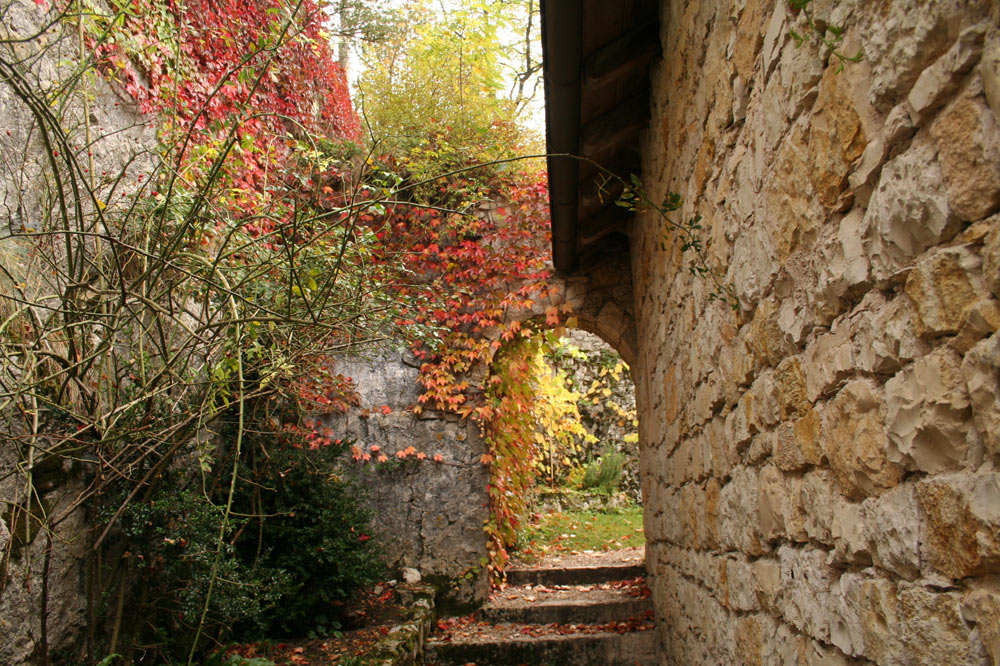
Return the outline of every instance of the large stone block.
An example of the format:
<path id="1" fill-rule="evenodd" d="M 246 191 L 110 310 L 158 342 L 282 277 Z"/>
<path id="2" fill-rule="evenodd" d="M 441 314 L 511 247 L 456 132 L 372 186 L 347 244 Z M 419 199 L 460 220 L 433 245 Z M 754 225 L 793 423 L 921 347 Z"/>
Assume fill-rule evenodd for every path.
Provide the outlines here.
<path id="1" fill-rule="evenodd" d="M 806 399 L 813 401 L 832 393 L 847 379 L 855 373 L 854 342 L 849 320 L 842 319 L 834 322 L 830 332 L 816 337 L 807 348 L 804 357 L 804 370 L 806 386 Z"/>
<path id="2" fill-rule="evenodd" d="M 991 454 L 1000 456 L 1000 333 L 980 342 L 968 352 L 962 362 L 962 372 L 971 402 L 973 419 L 982 443 Z"/>
<path id="3" fill-rule="evenodd" d="M 718 522 L 719 542 L 721 547 L 728 550 L 738 550 L 748 555 L 754 556 L 762 554 L 764 550 L 757 520 L 748 520 L 749 516 L 757 515 L 758 485 L 754 470 L 740 466 L 733 469 L 730 480 L 720 489 L 718 507 Z"/>
<path id="4" fill-rule="evenodd" d="M 963 97 L 945 109 L 931 127 L 931 134 L 937 141 L 942 171 L 945 180 L 952 210 L 962 221 L 974 221 L 982 219 L 1000 210 L 1000 135 L 993 112 L 980 98 Z"/>
<path id="5" fill-rule="evenodd" d="M 977 641 L 962 617 L 961 608 L 961 594 L 956 592 L 946 592 L 916 584 L 902 583 L 899 588 L 899 597 L 904 620 L 900 633 L 904 659 L 916 657 L 923 664 L 983 664 L 987 658 L 981 641 Z"/>
<path id="6" fill-rule="evenodd" d="M 823 457 L 823 452 L 821 444 L 822 424 L 822 418 L 816 409 L 811 409 L 802 417 L 794 421 L 779 425 L 776 432 L 773 454 L 775 464 L 784 471 L 795 471 L 820 464 Z"/>
<path id="7" fill-rule="evenodd" d="M 913 87 L 908 94 L 907 99 L 915 124 L 919 126 L 927 116 L 958 90 L 964 76 L 978 61 L 983 49 L 983 44 L 988 25 L 984 23 L 966 29 L 960 34 L 958 39 L 944 55 L 920 73 Z"/>
<path id="8" fill-rule="evenodd" d="M 780 419 L 785 420 L 805 414 L 812 406 L 807 395 L 807 389 L 800 361 L 795 356 L 783 360 L 774 371 L 774 382 L 776 387 Z"/>
<path id="9" fill-rule="evenodd" d="M 969 427 L 972 414 L 965 380 L 962 374 L 960 357 L 951 349 L 944 347 L 921 358 L 889 380 L 886 385 L 888 459 L 907 469 L 931 473 L 957 468 L 966 463 L 970 452 Z"/>
<path id="10" fill-rule="evenodd" d="M 995 570 L 1000 563 L 1000 473 L 986 472 L 977 474 L 955 474 L 920 482 L 917 486 L 917 496 L 923 516 L 923 533 L 921 537 L 921 556 L 930 568 L 953 579 L 959 579 Z"/>
<path id="11" fill-rule="evenodd" d="M 878 280 L 885 280 L 901 269 L 907 267 L 922 252 L 953 237 L 961 228 L 960 220 L 950 209 L 940 164 L 936 158 L 937 148 L 928 142 L 921 142 L 885 164 L 865 216 L 866 242 L 872 259 L 873 273 Z"/>
<path id="12" fill-rule="evenodd" d="M 831 642 L 847 654 L 869 659 L 879 664 L 901 664 L 902 646 L 900 633 L 903 625 L 902 609 L 896 586 L 891 581 L 867 576 L 862 573 L 849 572 L 842 575 L 839 580 L 838 619 L 831 630 Z"/>
<path id="13" fill-rule="evenodd" d="M 920 573 L 920 537 L 921 515 L 915 491 L 911 484 L 904 484 L 888 491 L 877 498 L 870 498 L 863 503 L 863 511 L 865 532 L 874 565 L 907 580 L 914 580 Z"/>
<path id="14" fill-rule="evenodd" d="M 800 505 L 803 516 L 803 527 L 808 539 L 820 543 L 832 545 L 834 542 L 831 528 L 834 524 L 835 518 L 847 503 L 838 493 L 833 475 L 828 470 L 822 469 L 807 473 L 802 477 L 800 491 Z"/>
<path id="15" fill-rule="evenodd" d="M 847 498 L 860 499 L 872 495 L 877 495 L 898 484 L 901 474 L 900 468 L 887 458 L 888 440 L 885 430 L 886 407 L 881 393 L 865 381 L 856 380 L 848 383 L 828 405 L 824 413 L 824 449 L 841 491 Z"/>
<path id="16" fill-rule="evenodd" d="M 979 254 L 969 245 L 941 249 L 920 260 L 907 278 L 904 289 L 916 312 L 915 323 L 916 331 L 920 336 L 930 338 L 959 332 L 968 318 L 969 311 L 981 301 L 989 299 L 990 295 L 983 284 L 982 261 Z"/>
<path id="17" fill-rule="evenodd" d="M 924 0 L 899 0 L 886 6 L 883 11 L 869 13 L 863 29 L 865 60 L 872 63 L 872 80 L 869 97 L 875 107 L 886 112 L 906 95 L 921 74 L 949 49 L 957 38 L 964 24 L 990 16 L 991 12 L 991 0 L 970 0 L 928 3 Z"/>
<path id="18" fill-rule="evenodd" d="M 826 552 L 820 549 L 783 546 L 778 551 L 781 564 L 782 585 L 784 589 L 782 601 L 782 613 L 784 620 L 809 636 L 829 643 L 831 626 L 834 622 L 836 605 L 832 590 L 839 574 L 828 566 Z"/>
<path id="19" fill-rule="evenodd" d="M 781 303 L 777 298 L 766 298 L 759 303 L 748 330 L 747 341 L 757 360 L 758 367 L 777 366 L 781 360 L 794 351 L 794 347 L 779 326 L 778 320 Z"/>
<path id="20" fill-rule="evenodd" d="M 830 529 L 832 538 L 834 542 L 834 550 L 831 554 L 831 564 L 842 565 L 849 564 L 857 566 L 868 566 L 872 563 L 871 547 L 865 523 L 865 514 L 863 506 L 859 503 L 847 502 L 841 502 L 834 513 Z"/>

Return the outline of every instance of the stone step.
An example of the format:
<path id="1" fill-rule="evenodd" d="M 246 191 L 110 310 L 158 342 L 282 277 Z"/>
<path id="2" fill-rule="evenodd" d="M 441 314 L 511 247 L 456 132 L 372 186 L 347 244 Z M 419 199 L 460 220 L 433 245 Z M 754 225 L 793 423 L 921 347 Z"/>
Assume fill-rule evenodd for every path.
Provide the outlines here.
<path id="1" fill-rule="evenodd" d="M 638 616 L 652 610 L 651 599 L 638 597 L 629 589 L 605 585 L 600 587 L 570 586 L 561 586 L 554 588 L 539 586 L 526 586 L 509 588 L 495 597 L 480 610 L 480 618 L 484 621 L 494 623 L 551 624 L 601 624 Z"/>
<path id="2" fill-rule="evenodd" d="M 507 570 L 507 581 L 510 586 L 533 585 L 563 585 L 594 584 L 620 580 L 626 580 L 646 575 L 645 564 L 627 564 L 625 565 L 611 565 L 588 567 L 547 568 L 513 568 Z"/>
<path id="3" fill-rule="evenodd" d="M 532 626 L 518 625 L 497 625 L 497 630 L 508 626 L 511 636 L 488 638 L 475 638 L 429 643 L 426 652 L 426 666 L 521 666 L 656 666 L 654 632 L 650 630 L 621 633 L 607 632 L 533 636 L 524 634 Z"/>

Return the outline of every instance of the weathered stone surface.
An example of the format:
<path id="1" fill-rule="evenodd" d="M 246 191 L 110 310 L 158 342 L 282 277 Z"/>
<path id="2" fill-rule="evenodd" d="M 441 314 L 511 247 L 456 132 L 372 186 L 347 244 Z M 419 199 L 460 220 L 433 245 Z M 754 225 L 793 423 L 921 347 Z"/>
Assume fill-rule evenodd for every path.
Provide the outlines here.
<path id="1" fill-rule="evenodd" d="M 875 137 L 866 147 L 861 159 L 849 176 L 849 182 L 857 201 L 863 206 L 867 207 L 883 165 L 893 151 L 899 148 L 902 143 L 910 138 L 915 130 L 909 114 L 904 105 L 898 105 L 888 114 L 881 135 Z"/>
<path id="2" fill-rule="evenodd" d="M 827 209 L 838 211 L 846 210 L 854 200 L 850 192 L 845 192 L 850 164 L 862 155 L 868 141 L 849 86 L 850 82 L 848 77 L 838 75 L 835 68 L 828 68 L 820 82 L 818 95 L 809 128 L 809 167 L 807 174 L 819 200 Z"/>
<path id="3" fill-rule="evenodd" d="M 675 271 L 676 257 L 655 249 L 662 229 L 642 216 L 631 229 L 639 273 L 649 273 L 639 292 L 650 310 L 639 314 L 649 361 L 648 394 L 657 403 L 668 367 L 677 366 L 669 393 L 677 398 L 676 423 L 657 429 L 687 429 L 691 444 L 679 451 L 685 481 L 706 489 L 668 493 L 655 529 L 677 544 L 677 564 L 653 593 L 671 609 L 662 618 L 663 664 L 981 664 L 991 659 L 990 604 L 968 601 L 970 591 L 986 588 L 1000 571 L 995 550 L 996 523 L 991 510 L 999 430 L 1000 219 L 995 202 L 1000 96 L 1000 6 L 993 0 L 894 0 L 888 3 L 813 1 L 813 17 L 845 28 L 844 53 L 863 47 L 864 60 L 841 71 L 814 40 L 795 49 L 788 30 L 802 28 L 804 17 L 784 3 L 662 1 L 667 64 L 653 76 L 656 122 L 643 175 L 662 195 L 676 190 L 713 224 L 711 260 L 727 273 L 740 298 L 739 319 L 727 336 L 703 303 L 707 291 Z M 701 521 L 717 521 L 717 547 L 706 551 L 705 526 L 692 535 L 686 505 L 701 501 L 707 506 Z M 755 601 L 749 603 L 738 577 L 753 581 Z M 728 61 L 741 41 L 740 69 Z M 712 499 L 705 479 L 717 480 L 717 497 Z M 723 343 L 699 339 L 716 331 Z"/>
<path id="4" fill-rule="evenodd" d="M 752 470 L 744 467 L 737 467 L 733 471 L 729 482 L 723 486 L 719 493 L 718 512 L 719 545 L 728 550 L 738 550 L 749 555 L 758 555 L 764 552 L 757 521 L 747 519 L 749 515 L 756 515 L 757 507 L 757 480 Z"/>
<path id="5" fill-rule="evenodd" d="M 979 67 L 979 71 L 983 84 L 984 91 L 987 102 L 993 112 L 995 118 L 1000 118 L 1000 42 L 993 33 L 992 38 L 987 40 L 987 45 L 982 55 Z"/>
<path id="6" fill-rule="evenodd" d="M 893 489 L 876 498 L 870 498 L 863 503 L 863 513 L 866 538 L 869 544 L 873 564 L 907 580 L 914 580 L 920 573 L 920 537 L 921 515 L 914 487 L 908 484 Z"/>
<path id="7" fill-rule="evenodd" d="M 1000 335 L 994 334 L 992 337 L 979 343 L 968 352 L 962 362 L 962 371 L 971 402 L 973 419 L 983 444 L 992 455 L 1000 455 Z"/>
<path id="8" fill-rule="evenodd" d="M 912 302 L 917 315 L 915 322 L 917 333 L 925 338 L 958 333 L 967 319 L 968 313 L 979 301 L 990 297 L 982 284 L 981 258 L 973 249 L 967 246 L 958 246 L 944 249 L 933 253 L 919 262 L 906 280 L 905 292 Z"/>
<path id="9" fill-rule="evenodd" d="M 1000 565 L 1000 474 L 992 471 L 973 475 L 949 475 L 917 484 L 917 495 L 924 518 L 921 542 L 921 556 L 931 568 L 953 579 L 958 579 L 983 573 Z"/>
<path id="10" fill-rule="evenodd" d="M 784 592 L 782 599 L 782 613 L 784 620 L 803 632 L 825 642 L 830 641 L 831 611 L 835 606 L 832 591 L 836 576 L 834 571 L 827 566 L 825 551 L 808 547 L 802 548 L 783 546 L 778 551 L 781 564 L 782 585 Z"/>
<path id="11" fill-rule="evenodd" d="M 921 72 L 907 98 L 915 125 L 921 125 L 924 119 L 958 89 L 963 75 L 976 64 L 982 52 L 984 39 L 988 27 L 987 23 L 966 28 L 948 51 L 930 66 Z"/>
<path id="12" fill-rule="evenodd" d="M 747 341 L 759 363 L 768 366 L 776 366 L 784 356 L 792 351 L 793 347 L 782 331 L 778 323 L 780 308 L 780 302 L 772 297 L 761 301 L 758 305 L 748 330 Z"/>
<path id="13" fill-rule="evenodd" d="M 983 648 L 989 657 L 987 663 L 997 666 L 1000 662 L 1000 589 L 994 588 L 977 589 L 967 595 L 962 601 L 962 618 L 967 622 L 975 623 Z"/>
<path id="14" fill-rule="evenodd" d="M 417 366 L 402 351 L 385 349 L 363 356 L 347 356 L 337 360 L 336 370 L 354 379 L 357 383 L 362 408 L 368 408 L 368 416 L 363 416 L 355 410 L 327 417 L 327 422 L 337 433 L 353 438 L 362 450 L 370 453 L 376 445 L 379 452 L 390 457 L 412 445 L 430 457 L 441 453 L 445 464 L 427 462 L 397 469 L 381 470 L 374 467 L 351 469 L 368 491 L 366 499 L 378 519 L 372 526 L 384 546 L 390 565 L 416 568 L 424 574 L 456 578 L 475 566 L 486 553 L 481 527 L 488 516 L 484 498 L 489 469 L 478 461 L 486 448 L 477 428 L 469 422 L 430 412 L 415 415 L 407 409 L 416 403 L 419 391 Z M 485 576 L 479 576 L 459 592 L 459 601 L 485 598 L 488 583 Z M 382 413 L 381 406 L 389 407 L 388 413 Z"/>
<path id="15" fill-rule="evenodd" d="M 990 219 L 991 227 L 985 238 L 982 251 L 983 271 L 985 284 L 995 297 L 1000 298 L 1000 217 L 995 217 Z"/>
<path id="16" fill-rule="evenodd" d="M 901 475 L 900 470 L 887 456 L 888 442 L 885 429 L 886 408 L 881 394 L 873 390 L 871 385 L 863 381 L 852 381 L 847 384 L 829 404 L 824 413 L 824 449 L 842 493 L 850 499 L 862 499 L 870 495 L 876 495 L 898 484 Z"/>
<path id="17" fill-rule="evenodd" d="M 971 415 L 969 399 L 961 369 L 961 360 L 955 352 L 947 348 L 942 348 L 917 360 L 912 366 L 900 372 L 886 384 L 887 432 L 889 442 L 888 459 L 908 469 L 932 473 L 957 468 L 965 462 L 970 451 L 967 436 L 968 422 Z"/>
<path id="18" fill-rule="evenodd" d="M 986 656 L 981 643 L 974 640 L 961 616 L 961 594 L 953 592 L 945 592 L 915 584 L 900 584 L 899 595 L 901 611 L 904 621 L 900 631 L 903 653 L 899 656 L 905 659 L 907 655 L 919 655 L 919 659 L 928 664 L 982 664 Z"/>
<path id="19" fill-rule="evenodd" d="M 915 257 L 927 249 L 952 237 L 960 230 L 960 221 L 950 209 L 940 164 L 937 160 L 935 147 L 926 141 L 916 145 L 883 166 L 877 188 L 871 198 L 865 217 L 867 244 L 872 259 L 874 274 L 878 279 L 887 279 L 895 272 L 909 265 Z"/>
<path id="20" fill-rule="evenodd" d="M 989 107 L 978 98 L 963 97 L 945 109 L 931 127 L 931 133 L 937 142 L 942 171 L 945 180 L 952 210 L 962 221 L 973 221 L 982 219 L 1000 209 L 1000 148 L 998 144 L 997 120 Z"/>
<path id="21" fill-rule="evenodd" d="M 806 399 L 813 401 L 831 394 L 845 381 L 854 374 L 856 366 L 851 331 L 844 321 L 836 321 L 828 334 L 818 336 L 807 348 L 804 359 L 805 367 Z"/>
<path id="22" fill-rule="evenodd" d="M 901 631 L 903 624 L 902 610 L 896 587 L 892 582 L 878 578 L 872 578 L 856 573 L 844 573 L 839 580 L 838 619 L 831 630 L 831 642 L 847 654 L 866 658 L 880 664 L 898 663 L 902 652 Z"/>
<path id="23" fill-rule="evenodd" d="M 851 564 L 865 566 L 871 564 L 871 546 L 865 524 L 865 517 L 862 505 L 857 503 L 843 502 L 837 506 L 831 525 L 831 536 L 834 541 L 835 550 L 831 555 L 831 562 L 838 564 Z"/>
<path id="24" fill-rule="evenodd" d="M 795 471 L 803 469 L 811 465 L 818 465 L 822 462 L 823 452 L 821 445 L 821 439 L 822 418 L 816 410 L 812 409 L 804 416 L 792 422 L 780 425 L 777 429 L 774 445 L 773 455 L 775 464 L 783 471 Z"/>
<path id="25" fill-rule="evenodd" d="M 847 503 L 839 496 L 833 476 L 828 470 L 823 469 L 810 472 L 804 475 L 801 480 L 799 504 L 802 514 L 802 526 L 805 534 L 801 541 L 808 540 L 829 545 L 834 543 L 832 529 L 836 516 Z"/>
<path id="26" fill-rule="evenodd" d="M 994 299 L 983 299 L 978 301 L 967 310 L 962 324 L 956 336 L 948 344 L 959 353 L 964 355 L 977 343 L 984 338 L 1000 329 L 1000 302 Z"/>
<path id="27" fill-rule="evenodd" d="M 781 584 L 781 563 L 773 559 L 762 558 L 753 562 L 753 580 L 755 584 L 759 607 L 777 613 L 781 605 L 781 599 L 784 589 Z"/>
<path id="28" fill-rule="evenodd" d="M 784 420 L 804 414 L 810 407 L 810 402 L 807 396 L 807 391 L 800 361 L 795 357 L 790 357 L 783 360 L 775 370 L 774 377 L 778 400 L 780 418 Z"/>
<path id="29" fill-rule="evenodd" d="M 991 11 L 990 0 L 974 0 L 970 2 L 937 2 L 929 12 L 927 5 L 919 0 L 902 0 L 887 6 L 884 13 L 875 13 L 867 18 L 864 30 L 866 36 L 864 41 L 865 59 L 871 62 L 873 75 L 869 95 L 873 105 L 881 111 L 887 111 L 907 93 L 924 70 L 930 66 L 949 49 L 959 33 L 963 24 L 989 16 Z"/>

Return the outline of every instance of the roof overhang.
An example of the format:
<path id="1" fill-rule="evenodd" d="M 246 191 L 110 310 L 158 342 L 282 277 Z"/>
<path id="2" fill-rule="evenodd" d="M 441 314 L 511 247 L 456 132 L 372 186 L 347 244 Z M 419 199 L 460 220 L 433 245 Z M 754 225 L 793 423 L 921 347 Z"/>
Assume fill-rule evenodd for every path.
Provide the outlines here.
<path id="1" fill-rule="evenodd" d="M 639 136 L 649 123 L 649 65 L 660 52 L 657 0 L 541 0 L 549 186 L 552 227 L 553 263 L 557 271 L 565 275 L 582 274 L 605 254 L 627 248 L 626 228 L 631 216 L 628 210 L 614 205 L 623 188 L 619 179 L 640 171 Z"/>

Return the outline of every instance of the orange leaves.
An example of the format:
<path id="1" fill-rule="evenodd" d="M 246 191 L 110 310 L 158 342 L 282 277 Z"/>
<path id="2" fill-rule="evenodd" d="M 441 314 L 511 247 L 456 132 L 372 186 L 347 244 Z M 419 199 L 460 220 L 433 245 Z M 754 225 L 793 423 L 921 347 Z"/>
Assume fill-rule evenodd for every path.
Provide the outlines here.
<path id="1" fill-rule="evenodd" d="M 557 306 L 552 305 L 545 309 L 545 316 L 546 324 L 551 327 L 554 327 L 558 325 L 560 320 L 559 310 Z"/>
<path id="2" fill-rule="evenodd" d="M 488 465 L 492 463 L 494 459 L 492 455 L 487 453 L 488 454 L 483 454 L 480 458 L 480 462 L 485 465 Z"/>

